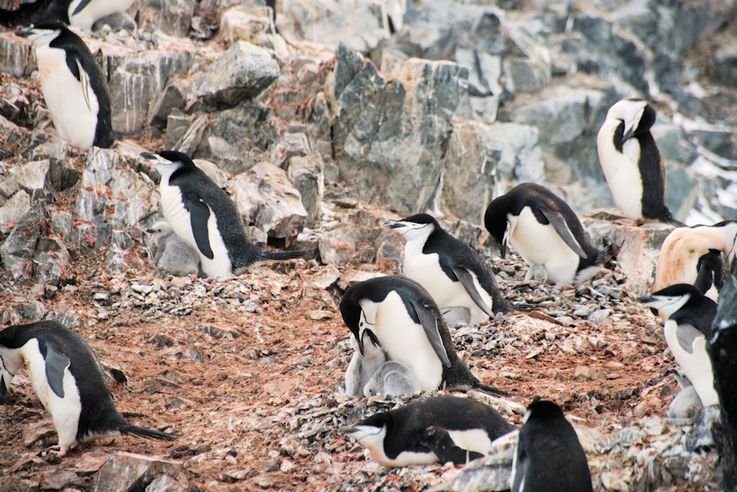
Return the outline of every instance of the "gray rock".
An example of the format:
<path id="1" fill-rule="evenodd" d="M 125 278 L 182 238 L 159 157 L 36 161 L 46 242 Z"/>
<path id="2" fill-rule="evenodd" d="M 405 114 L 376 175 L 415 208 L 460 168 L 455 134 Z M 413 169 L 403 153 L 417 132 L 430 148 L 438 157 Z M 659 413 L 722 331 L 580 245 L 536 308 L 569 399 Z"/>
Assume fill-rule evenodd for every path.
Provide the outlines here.
<path id="1" fill-rule="evenodd" d="M 324 192 L 324 165 L 321 157 L 317 154 L 313 154 L 304 157 L 300 156 L 292 157 L 289 161 L 287 169 L 287 174 L 289 179 L 299 192 L 302 203 L 308 215 L 308 220 L 314 223 L 320 218 L 322 201 Z"/>
<path id="2" fill-rule="evenodd" d="M 188 485 L 187 474 L 180 461 L 167 460 L 131 453 L 117 452 L 105 463 L 95 475 L 92 484 L 92 490 L 100 492 L 125 492 L 136 489 L 142 490 L 152 484 L 158 477 L 169 476 L 181 485 Z"/>
<path id="3" fill-rule="evenodd" d="M 36 65 L 32 58 L 32 44 L 26 40 L 18 37 L 12 32 L 0 33 L 0 71 L 12 77 L 24 77 L 30 75 Z"/>
<path id="4" fill-rule="evenodd" d="M 168 119 L 172 114 L 173 111 L 182 111 L 185 107 L 185 93 L 181 84 L 176 81 L 170 81 L 160 94 L 149 113 L 149 124 L 160 128 L 166 127 L 168 132 Z"/>
<path id="5" fill-rule="evenodd" d="M 4 269 L 12 280 L 31 279 L 33 272 L 33 259 L 38 241 L 41 236 L 41 226 L 44 219 L 38 210 L 27 212 L 17 223 L 0 247 L 0 256 Z"/>
<path id="6" fill-rule="evenodd" d="M 165 140 L 164 147 L 172 149 L 177 148 L 186 148 L 190 150 L 189 154 L 199 146 L 202 134 L 192 137 L 192 145 L 186 145 L 183 140 L 185 135 L 192 126 L 194 117 L 190 115 L 186 115 L 179 111 L 175 110 L 166 116 Z"/>
<path id="7" fill-rule="evenodd" d="M 324 232 L 320 237 L 318 244 L 318 249 L 323 263 L 338 266 L 344 266 L 350 264 L 358 264 L 372 262 L 376 251 L 374 245 L 379 232 L 378 228 L 360 226 L 350 222 L 344 222 L 331 229 Z"/>
<path id="8" fill-rule="evenodd" d="M 230 175 L 221 169 L 215 164 L 209 161 L 202 159 L 193 159 L 193 161 L 197 167 L 203 171 L 217 185 L 222 188 L 226 188 Z"/>
<path id="9" fill-rule="evenodd" d="M 226 45 L 230 45 L 238 41 L 246 41 L 253 44 L 270 48 L 273 47 L 272 36 L 273 29 L 271 15 L 271 9 L 267 8 L 258 8 L 253 5 L 235 5 L 224 10 L 220 16 L 220 23 L 219 36 Z"/>
<path id="10" fill-rule="evenodd" d="M 15 170 L 15 177 L 19 185 L 29 191 L 38 190 L 43 189 L 47 182 L 50 169 L 50 161 L 46 159 L 47 160 L 31 161 L 19 166 Z"/>
<path id="11" fill-rule="evenodd" d="M 514 57 L 504 58 L 503 67 L 506 80 L 506 89 L 512 93 L 532 93 L 539 92 L 549 83 L 551 75 L 549 66 L 537 64 L 526 58 Z"/>
<path id="12" fill-rule="evenodd" d="M 130 234 L 125 230 L 114 229 L 112 233 L 106 253 L 106 265 L 112 271 L 129 271 L 132 265 L 134 256 L 133 251 L 135 244 Z"/>
<path id="13" fill-rule="evenodd" d="M 31 202 L 30 197 L 25 191 L 21 190 L 10 197 L 0 208 L 0 231 L 5 231 L 6 233 L 11 224 L 21 219 L 31 208 Z"/>
<path id="14" fill-rule="evenodd" d="M 186 485 L 169 475 L 165 474 L 164 475 L 160 475 L 155 479 L 146 487 L 145 492 L 186 492 L 190 489 Z"/>
<path id="15" fill-rule="evenodd" d="M 166 33 L 174 36 L 185 37 L 189 30 L 196 3 L 186 0 L 141 0 L 139 6 L 137 16 L 139 29 L 152 31 L 161 30 Z"/>
<path id="16" fill-rule="evenodd" d="M 302 157 L 312 153 L 308 137 L 303 131 L 291 132 L 291 131 L 284 134 L 277 144 L 273 148 L 271 161 L 280 167 L 286 168 L 289 161 L 292 157 L 298 156 Z"/>
<path id="17" fill-rule="evenodd" d="M 34 278 L 37 283 L 59 286 L 68 274 L 68 270 L 71 260 L 70 254 L 62 241 L 58 239 L 50 237 L 40 237 L 37 243 L 34 260 Z"/>

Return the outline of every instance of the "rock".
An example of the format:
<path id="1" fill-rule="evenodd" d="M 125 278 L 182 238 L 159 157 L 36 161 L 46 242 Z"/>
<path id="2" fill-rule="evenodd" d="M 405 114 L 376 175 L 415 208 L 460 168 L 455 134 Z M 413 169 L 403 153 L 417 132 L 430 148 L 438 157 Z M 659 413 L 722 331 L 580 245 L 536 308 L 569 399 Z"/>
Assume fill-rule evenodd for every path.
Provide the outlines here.
<path id="1" fill-rule="evenodd" d="M 385 275 L 379 272 L 373 272 L 357 270 L 353 269 L 349 269 L 342 275 L 339 281 L 338 286 L 340 289 L 345 290 L 356 283 L 375 278 L 380 277 Z"/>
<path id="2" fill-rule="evenodd" d="M 117 452 L 106 462 L 95 476 L 92 485 L 92 490 L 110 492 L 126 492 L 130 490 L 149 490 L 143 488 L 153 485 L 158 478 L 168 476 L 184 488 L 188 485 L 187 473 L 180 461 L 167 460 L 131 453 Z M 165 488 L 154 488 L 150 490 L 181 490 L 170 484 L 171 489 Z M 162 487 L 164 479 L 161 479 L 155 487 Z"/>
<path id="3" fill-rule="evenodd" d="M 21 190 L 10 197 L 0 208 L 0 231 L 7 232 L 8 228 L 12 227 L 13 223 L 18 221 L 30 210 L 31 206 L 30 196 L 25 191 Z"/>
<path id="4" fill-rule="evenodd" d="M 21 155 L 27 146 L 30 135 L 28 130 L 20 127 L 14 123 L 1 116 L 0 117 L 0 160 L 5 159 L 12 159 L 19 155 Z"/>
<path id="5" fill-rule="evenodd" d="M 35 67 L 35 63 L 32 59 L 32 44 L 17 36 L 12 32 L 4 32 L 0 34 L 0 70 L 3 73 L 13 77 L 24 77 L 30 75 Z"/>
<path id="6" fill-rule="evenodd" d="M 376 266 L 380 271 L 391 274 L 400 273 L 403 262 L 405 243 L 403 236 L 395 231 L 382 228 L 376 240 Z"/>
<path id="7" fill-rule="evenodd" d="M 174 81 L 170 81 L 158 97 L 152 108 L 149 112 L 149 124 L 162 129 L 166 125 L 168 131 L 168 119 L 174 111 L 182 111 L 185 106 L 185 93 L 181 83 Z"/>
<path id="8" fill-rule="evenodd" d="M 300 156 L 292 157 L 289 161 L 287 169 L 287 175 L 289 179 L 299 192 L 302 203 L 308 215 L 308 220 L 314 223 L 320 218 L 322 201 L 324 192 L 324 164 L 319 154 L 312 154 L 304 157 Z"/>
<path id="9" fill-rule="evenodd" d="M 289 181 L 285 171 L 267 162 L 262 162 L 247 171 L 232 178 L 229 183 L 228 189 L 240 213 L 245 219 L 246 224 L 255 226 L 268 233 L 268 236 L 285 240 L 287 244 L 294 240 L 303 227 L 307 218 L 307 212 L 302 204 L 299 192 Z"/>
<path id="10" fill-rule="evenodd" d="M 215 164 L 209 161 L 202 159 L 194 159 L 193 161 L 197 167 L 203 171 L 217 185 L 222 188 L 226 187 L 230 177 L 227 173 L 223 171 Z"/>
<path id="11" fill-rule="evenodd" d="M 349 222 L 344 222 L 331 229 L 324 232 L 320 237 L 318 244 L 318 249 L 323 263 L 339 266 L 344 266 L 348 264 L 357 264 L 373 262 L 376 250 L 374 244 L 380 230 L 376 228 L 358 226 Z"/>
<path id="12" fill-rule="evenodd" d="M 243 98 L 254 98 L 270 85 L 279 75 L 279 66 L 267 51 L 244 41 L 238 41 L 223 55 L 216 59 L 205 72 L 194 81 L 188 99 L 192 101 L 200 97 L 206 105 L 217 107 L 235 107 Z"/>
<path id="13" fill-rule="evenodd" d="M 272 162 L 282 168 L 286 168 L 287 164 L 292 157 L 302 157 L 312 153 L 308 137 L 304 132 L 299 131 L 297 132 L 288 132 L 284 134 L 279 142 L 274 147 L 272 151 Z"/>
<path id="14" fill-rule="evenodd" d="M 155 479 L 146 487 L 145 492 L 186 492 L 191 489 L 188 487 L 169 475 L 160 475 Z"/>
<path id="15" fill-rule="evenodd" d="M 31 279 L 33 272 L 33 259 L 37 243 L 42 232 L 43 218 L 39 211 L 31 211 L 22 216 L 0 247 L 0 256 L 5 272 L 14 280 Z"/>
<path id="16" fill-rule="evenodd" d="M 43 189 L 46 184 L 50 169 L 50 161 L 46 158 L 45 160 L 35 161 L 31 161 L 19 166 L 15 170 L 15 178 L 20 186 L 29 191 L 38 190 Z"/>
<path id="17" fill-rule="evenodd" d="M 58 470 L 47 474 L 43 478 L 41 482 L 41 488 L 45 490 L 61 490 L 70 487 L 80 487 L 84 485 L 84 480 L 78 477 L 74 471 L 68 470 Z"/>
<path id="18" fill-rule="evenodd" d="M 526 58 L 511 57 L 504 59 L 503 66 L 506 79 L 506 89 L 512 93 L 531 93 L 538 92 L 544 88 L 550 80 L 551 75 L 549 66 L 537 64 Z"/>
<path id="19" fill-rule="evenodd" d="M 220 23 L 219 36 L 226 45 L 230 45 L 238 41 L 246 41 L 259 46 L 272 47 L 271 34 L 271 13 L 269 8 L 256 8 L 252 5 L 247 6 L 241 5 L 235 5 L 235 6 L 225 9 L 220 16 Z"/>
<path id="20" fill-rule="evenodd" d="M 37 243 L 33 262 L 35 266 L 34 278 L 37 283 L 59 286 L 68 275 L 68 269 L 71 262 L 71 257 L 67 249 L 61 240 L 51 237 L 41 237 Z"/>
<path id="21" fill-rule="evenodd" d="M 160 30 L 173 36 L 185 37 L 189 30 L 196 3 L 186 0 L 141 0 L 139 5 L 137 18 L 139 29 L 153 31 Z"/>

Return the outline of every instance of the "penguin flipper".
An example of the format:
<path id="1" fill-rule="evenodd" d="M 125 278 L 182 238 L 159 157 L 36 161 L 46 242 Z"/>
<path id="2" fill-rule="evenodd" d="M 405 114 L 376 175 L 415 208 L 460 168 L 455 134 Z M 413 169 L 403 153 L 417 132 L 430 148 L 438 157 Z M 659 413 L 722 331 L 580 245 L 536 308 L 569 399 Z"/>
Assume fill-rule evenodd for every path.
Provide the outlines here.
<path id="1" fill-rule="evenodd" d="M 76 59 L 79 71 L 79 79 L 82 85 L 82 91 L 87 108 L 92 112 L 92 107 L 90 97 L 90 92 L 91 90 L 89 77 L 87 73 L 83 68 L 80 59 Z"/>
<path id="2" fill-rule="evenodd" d="M 187 203 L 189 209 L 191 226 L 196 245 L 201 253 L 209 259 L 213 259 L 214 255 L 210 246 L 208 224 L 210 213 L 209 207 L 200 199 L 194 199 Z"/>
<path id="3" fill-rule="evenodd" d="M 72 13 L 70 17 L 76 15 L 82 11 L 91 1 L 92 0 L 81 0 L 79 4 Z"/>
<path id="4" fill-rule="evenodd" d="M 588 256 L 580 245 L 576 240 L 566 222 L 564 217 L 559 213 L 551 210 L 545 207 L 540 210 L 546 218 L 553 226 L 560 237 L 578 256 L 584 259 L 588 259 Z"/>
<path id="5" fill-rule="evenodd" d="M 63 386 L 64 372 L 70 365 L 70 359 L 65 355 L 57 350 L 54 345 L 47 342 L 45 345 L 46 352 L 45 357 L 45 372 L 48 384 L 52 391 L 60 398 L 64 398 L 65 395 Z"/>
<path id="6" fill-rule="evenodd" d="M 676 330 L 676 337 L 681 348 L 689 353 L 694 353 L 694 342 L 700 337 L 704 337 L 703 333 L 691 325 L 679 325 Z"/>
<path id="7" fill-rule="evenodd" d="M 468 294 L 477 306 L 486 314 L 490 317 L 494 317 L 489 307 L 484 302 L 473 281 L 473 278 L 469 271 L 461 267 L 452 267 L 452 270 L 460 281 Z"/>
<path id="8" fill-rule="evenodd" d="M 463 465 L 470 461 L 483 457 L 483 454 L 474 451 L 470 451 L 457 446 L 446 429 L 429 426 L 423 433 L 420 443 L 432 451 L 438 458 L 439 463 L 444 464 L 448 462 L 452 462 L 456 465 Z"/>
<path id="9" fill-rule="evenodd" d="M 411 304 L 419 319 L 427 338 L 438 357 L 446 367 L 452 367 L 439 331 L 438 322 L 433 312 L 423 305 L 416 301 L 411 301 Z"/>

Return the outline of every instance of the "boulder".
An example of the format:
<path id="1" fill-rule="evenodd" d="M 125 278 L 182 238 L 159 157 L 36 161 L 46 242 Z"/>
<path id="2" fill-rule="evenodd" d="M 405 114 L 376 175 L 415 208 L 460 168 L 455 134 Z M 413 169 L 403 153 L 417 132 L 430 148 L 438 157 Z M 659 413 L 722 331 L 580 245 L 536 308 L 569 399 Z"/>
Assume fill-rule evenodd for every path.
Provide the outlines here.
<path id="1" fill-rule="evenodd" d="M 137 19 L 139 29 L 154 31 L 160 30 L 173 36 L 185 37 L 189 30 L 196 3 L 188 0 L 141 0 L 138 8 Z"/>
<path id="2" fill-rule="evenodd" d="M 15 178 L 20 186 L 29 191 L 40 190 L 45 187 L 48 181 L 49 173 L 51 164 L 49 159 L 27 162 L 19 166 L 15 170 Z"/>
<path id="3" fill-rule="evenodd" d="M 100 469 L 95 475 L 92 484 L 92 490 L 98 492 L 126 492 L 134 490 L 149 490 L 153 491 L 170 490 L 179 490 L 188 489 L 188 483 L 187 472 L 180 461 L 168 460 L 160 458 L 125 452 L 116 452 Z M 170 488 L 162 488 L 164 479 L 168 482 Z M 179 483 L 179 488 L 174 486 L 174 482 Z"/>
<path id="4" fill-rule="evenodd" d="M 267 8 L 257 8 L 252 5 L 248 6 L 242 5 L 235 5 L 235 6 L 225 9 L 220 16 L 220 22 L 219 37 L 226 45 L 230 45 L 238 41 L 246 41 L 259 46 L 272 47 L 271 36 L 271 9 Z"/>
<path id="5" fill-rule="evenodd" d="M 309 221 L 315 222 L 320 218 L 322 201 L 324 192 L 324 164 L 321 158 L 318 154 L 312 154 L 308 156 L 296 156 L 289 159 L 287 170 L 287 174 L 289 179 L 299 192 L 302 203 L 308 215 Z"/>
<path id="6" fill-rule="evenodd" d="M 30 75 L 35 67 L 35 62 L 32 58 L 32 44 L 26 40 L 17 36 L 12 32 L 4 32 L 0 34 L 0 71 L 3 73 L 13 77 L 24 77 Z"/>
<path id="7" fill-rule="evenodd" d="M 23 215 L 18 221 L 0 247 L 0 257 L 4 269 L 12 280 L 31 279 L 33 274 L 33 260 L 37 243 L 42 234 L 43 216 L 36 210 Z"/>
<path id="8" fill-rule="evenodd" d="M 323 263 L 340 267 L 346 266 L 351 264 L 356 265 L 373 262 L 376 253 L 375 242 L 381 230 L 376 227 L 367 227 L 348 221 L 339 224 L 321 234 L 318 244 L 318 249 Z"/>
<path id="9" fill-rule="evenodd" d="M 31 202 L 30 197 L 25 191 L 21 190 L 11 196 L 0 208 L 0 231 L 7 232 L 8 228 L 13 226 L 13 223 L 21 219 L 31 208 Z"/>

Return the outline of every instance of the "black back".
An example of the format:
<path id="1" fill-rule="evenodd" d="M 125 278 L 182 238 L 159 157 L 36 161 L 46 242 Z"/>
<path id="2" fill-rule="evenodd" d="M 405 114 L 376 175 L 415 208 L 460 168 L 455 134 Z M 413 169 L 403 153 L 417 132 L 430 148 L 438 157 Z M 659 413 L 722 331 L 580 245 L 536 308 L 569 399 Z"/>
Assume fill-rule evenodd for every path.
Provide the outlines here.
<path id="1" fill-rule="evenodd" d="M 437 396 L 414 401 L 400 408 L 374 415 L 363 421 L 358 425 L 387 426 L 387 433 L 384 440 L 384 451 L 387 457 L 394 460 L 402 451 L 410 451 L 427 453 L 432 451 L 422 443 L 425 429 L 432 426 L 450 431 L 480 429 L 484 429 L 492 440 L 513 430 L 513 426 L 491 407 L 473 399 L 448 396 Z"/>
<path id="2" fill-rule="evenodd" d="M 36 24 L 52 22 L 60 22 L 66 25 L 70 25 L 70 20 L 68 10 L 70 3 L 71 5 L 72 0 L 52 0 L 44 14 L 41 17 L 36 23 Z"/>
<path id="3" fill-rule="evenodd" d="M 691 296 L 688 301 L 677 311 L 668 318 L 674 321 L 678 324 L 690 324 L 704 334 L 708 339 L 710 335 L 712 322 L 716 314 L 717 304 L 712 300 L 704 295 L 699 289 L 692 285 L 686 284 L 676 284 L 660 290 L 652 294 L 652 296 L 679 296 L 687 293 Z"/>

